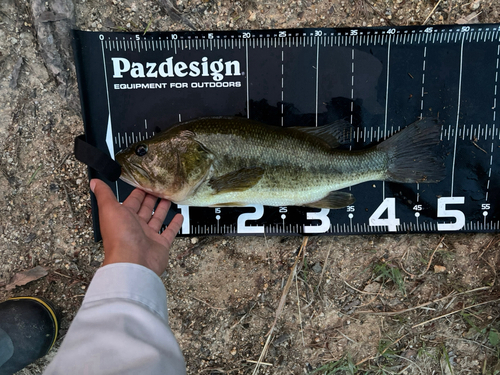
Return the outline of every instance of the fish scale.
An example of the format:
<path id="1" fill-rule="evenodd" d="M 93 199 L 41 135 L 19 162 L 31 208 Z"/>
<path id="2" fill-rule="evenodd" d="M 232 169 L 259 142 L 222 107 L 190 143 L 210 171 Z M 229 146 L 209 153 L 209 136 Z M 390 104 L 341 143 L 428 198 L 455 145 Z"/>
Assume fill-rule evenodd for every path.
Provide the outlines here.
<path id="1" fill-rule="evenodd" d="M 353 139 L 340 147 L 356 151 L 389 138 L 419 117 L 440 118 L 440 145 L 447 156 L 445 160 L 446 177 L 440 183 L 422 184 L 372 181 L 344 188 L 356 197 L 356 202 L 342 209 L 333 210 L 291 206 L 273 207 L 200 208 L 174 205 L 172 210 L 182 211 L 185 219 L 180 235 L 225 234 L 343 234 L 409 232 L 498 232 L 500 228 L 500 203 L 495 192 L 500 186 L 498 152 L 500 138 L 497 113 L 500 40 L 499 26 L 495 24 L 409 27 L 270 30 L 210 32 L 107 33 L 75 32 L 75 54 L 87 139 L 92 145 L 114 157 L 117 152 L 179 122 L 209 116 L 240 116 L 275 126 L 321 126 L 342 118 L 352 124 L 355 130 Z M 123 182 L 109 184 L 122 202 L 132 189 Z M 99 239 L 97 208 L 93 199 L 94 230 Z M 299 151 L 294 144 L 285 146 L 294 152 Z M 105 177 L 91 171 L 90 177 Z"/>

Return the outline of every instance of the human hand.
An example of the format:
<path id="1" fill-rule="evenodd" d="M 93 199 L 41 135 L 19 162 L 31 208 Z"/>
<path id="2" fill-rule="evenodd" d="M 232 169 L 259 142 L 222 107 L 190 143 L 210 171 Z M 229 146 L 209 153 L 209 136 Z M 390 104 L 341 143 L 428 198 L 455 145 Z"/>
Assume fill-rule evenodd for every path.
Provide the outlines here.
<path id="1" fill-rule="evenodd" d="M 182 214 L 177 214 L 166 229 L 160 234 L 158 233 L 170 207 L 171 202 L 167 200 L 161 200 L 153 215 L 152 214 L 157 198 L 139 189 L 135 189 L 122 204 L 118 202 L 114 194 L 107 184 L 98 179 L 91 179 L 90 187 L 96 197 L 99 210 L 99 220 L 105 254 L 103 265 L 122 262 L 140 264 L 152 270 L 160 276 L 168 266 L 169 252 L 170 247 L 183 222 Z"/>

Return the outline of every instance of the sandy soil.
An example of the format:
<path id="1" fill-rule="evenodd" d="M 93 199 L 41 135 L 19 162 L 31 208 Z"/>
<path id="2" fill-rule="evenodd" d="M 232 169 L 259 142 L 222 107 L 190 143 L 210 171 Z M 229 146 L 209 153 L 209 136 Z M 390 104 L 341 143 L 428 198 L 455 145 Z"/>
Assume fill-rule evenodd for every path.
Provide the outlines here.
<path id="1" fill-rule="evenodd" d="M 93 241 L 86 169 L 72 156 L 73 138 L 83 130 L 68 31 L 71 27 L 87 30 L 145 30 L 148 24 L 151 31 L 252 29 L 267 28 L 402 25 L 500 22 L 500 5 L 495 1 L 441 0 L 435 10 L 436 1 L 395 0 L 263 1 L 164 0 L 154 1 L 114 0 L 105 1 L 89 0 L 1 0 L 0 5 L 0 239 L 0 301 L 19 295 L 38 295 L 51 299 L 63 314 L 62 333 L 55 350 L 20 373 L 39 374 L 54 355 L 81 302 L 89 282 L 103 259 L 102 245 Z M 298 277 L 293 281 L 259 373 L 278 374 L 302 374 L 321 368 L 320 373 L 343 373 L 432 374 L 493 374 L 500 373 L 498 261 L 498 237 L 484 234 L 456 235 L 414 235 L 327 237 L 310 238 L 297 264 Z M 288 278 L 302 242 L 300 237 L 178 238 L 171 252 L 171 268 L 164 279 L 169 298 L 171 324 L 184 352 L 190 374 L 251 374 L 264 346 Z M 39 265 L 48 268 L 48 276 L 9 291 L 5 287 L 15 274 Z M 470 309 L 463 308 L 486 303 Z"/>

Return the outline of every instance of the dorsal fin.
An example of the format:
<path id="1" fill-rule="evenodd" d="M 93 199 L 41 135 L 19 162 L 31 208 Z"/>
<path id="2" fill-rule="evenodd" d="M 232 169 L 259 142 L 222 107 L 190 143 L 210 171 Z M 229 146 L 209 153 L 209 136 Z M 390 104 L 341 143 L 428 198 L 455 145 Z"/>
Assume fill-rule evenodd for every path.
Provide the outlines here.
<path id="1" fill-rule="evenodd" d="M 348 122 L 344 120 L 337 120 L 335 122 L 321 126 L 315 127 L 292 127 L 290 128 L 319 138 L 328 144 L 332 148 L 336 148 L 341 145 L 350 143 L 353 137 L 354 129 L 352 125 Z"/>

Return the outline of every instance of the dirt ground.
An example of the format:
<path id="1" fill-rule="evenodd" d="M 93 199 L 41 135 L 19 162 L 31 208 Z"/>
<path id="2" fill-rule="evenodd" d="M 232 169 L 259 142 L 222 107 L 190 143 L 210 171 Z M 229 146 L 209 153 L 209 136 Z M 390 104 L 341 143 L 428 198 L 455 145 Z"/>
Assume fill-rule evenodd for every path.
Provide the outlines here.
<path id="1" fill-rule="evenodd" d="M 69 33 L 69 28 L 98 31 L 126 30 L 137 31 L 210 30 L 360 26 L 483 23 L 500 22 L 500 4 L 496 1 L 336 0 L 252 1 L 206 0 L 74 0 L 1 0 L 0 9 L 0 302 L 12 296 L 29 295 L 43 296 L 53 301 L 63 314 L 62 331 L 54 351 L 19 373 L 40 374 L 54 355 L 78 309 L 91 278 L 103 259 L 102 245 L 93 241 L 86 168 L 72 156 L 73 138 L 83 132 Z M 500 374 L 500 293 L 497 280 L 499 236 L 483 234 L 457 234 L 453 235 L 418 235 L 311 237 L 298 261 L 297 272 L 257 373 L 272 374 L 337 373 L 398 374 Z M 184 353 L 189 374 L 252 374 L 264 347 L 282 295 L 303 239 L 299 237 L 201 237 L 177 239 L 171 253 L 171 266 L 164 280 L 168 293 L 171 325 Z M 47 268 L 47 276 L 9 291 L 6 287 L 14 275 L 39 265 Z"/>

